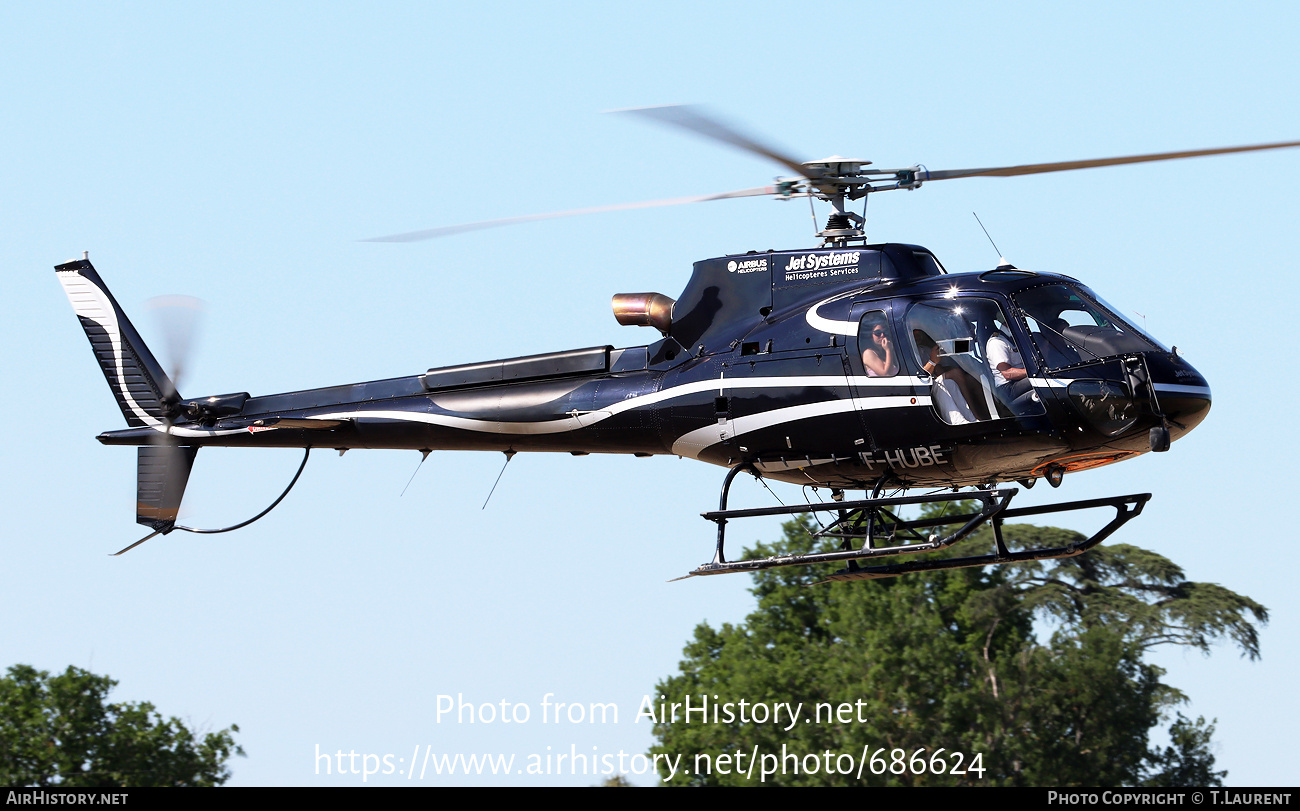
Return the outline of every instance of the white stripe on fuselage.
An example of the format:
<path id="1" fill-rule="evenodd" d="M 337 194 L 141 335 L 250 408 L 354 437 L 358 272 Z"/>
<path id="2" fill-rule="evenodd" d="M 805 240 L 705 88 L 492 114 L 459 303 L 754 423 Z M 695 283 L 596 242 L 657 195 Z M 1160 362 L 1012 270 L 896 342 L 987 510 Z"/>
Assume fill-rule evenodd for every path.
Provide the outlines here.
<path id="1" fill-rule="evenodd" d="M 1158 392 L 1162 392 L 1172 394 L 1179 394 L 1203 397 L 1207 399 L 1211 399 L 1211 389 L 1207 386 L 1195 386 L 1179 384 L 1168 384 L 1156 383 L 1155 388 Z"/>
<path id="2" fill-rule="evenodd" d="M 855 404 L 852 400 L 836 400 L 805 404 L 776 409 L 742 417 L 690 431 L 677 439 L 672 446 L 672 453 L 682 456 L 698 457 L 700 452 L 725 440 L 724 432 L 732 437 L 736 437 L 769 427 L 811 418 L 852 411 L 856 408 L 869 409 L 900 408 L 919 406 L 929 407 L 931 398 L 906 395 L 873 397 Z"/>
<path id="3" fill-rule="evenodd" d="M 1188 395 L 1207 398 L 1211 398 L 1211 389 L 1207 386 L 1195 386 L 1179 384 L 1155 383 L 1156 392 L 1162 393 Z M 1077 380 L 1073 379 L 1047 378 L 1028 378 L 1035 387 L 1053 389 L 1062 389 L 1067 388 Z M 1096 380 L 1093 378 L 1083 378 L 1087 380 Z"/>
<path id="4" fill-rule="evenodd" d="M 334 420 L 384 420 L 435 425 L 473 432 L 509 435 L 545 435 L 579 430 L 591 426 L 624 412 L 703 392 L 724 392 L 753 389 L 794 388 L 829 388 L 845 390 L 850 386 L 866 388 L 930 385 L 927 379 L 903 376 L 880 378 L 861 376 L 815 375 L 748 378 L 722 378 L 701 380 L 616 402 L 592 411 L 572 413 L 562 418 L 537 421 L 505 421 L 405 410 L 338 410 L 303 415 L 307 419 Z M 843 398 L 784 408 L 742 418 L 737 433 L 742 433 L 808 416 L 853 410 L 854 406 L 846 391 Z M 202 439 L 245 433 L 248 428 L 222 429 L 166 428 L 161 422 L 145 414 L 132 401 L 135 411 L 155 429 L 177 437 Z M 888 408 L 912 405 L 910 395 L 860 397 L 858 406 L 865 409 Z M 929 407 L 930 397 L 918 396 L 915 405 Z"/>
<path id="5" fill-rule="evenodd" d="M 568 432 L 591 426 L 624 412 L 685 396 L 706 392 L 764 388 L 826 388 L 847 389 L 850 385 L 862 387 L 929 385 L 919 378 L 909 377 L 876 378 L 863 376 L 847 377 L 836 375 L 819 376 L 790 376 L 755 378 L 725 378 L 702 380 L 616 402 L 596 410 L 572 414 L 563 418 L 540 421 L 497 421 L 451 415 L 399 410 L 360 410 L 334 411 L 309 415 L 316 419 L 381 419 L 429 424 L 470 431 L 512 435 L 540 435 Z M 800 408 L 821 409 L 818 413 L 837 413 L 854 409 L 853 401 L 846 397 L 770 411 L 763 414 L 779 414 Z M 911 405 L 911 395 L 860 398 L 859 407 L 873 409 Z M 929 406 L 929 396 L 917 397 L 917 405 Z M 743 433 L 766 425 L 756 425 L 739 431 Z M 789 420 L 777 417 L 770 425 Z M 751 415 L 743 420 L 752 420 L 763 415 Z"/>
<path id="6" fill-rule="evenodd" d="M 468 431 L 512 435 L 541 435 L 569 432 L 592 426 L 623 412 L 702 392 L 768 388 L 820 387 L 845 388 L 849 385 L 866 388 L 909 385 L 925 388 L 930 385 L 929 379 L 914 377 L 877 378 L 861 376 L 844 378 L 829 376 L 816 376 L 753 378 L 723 378 L 698 381 L 613 403 L 604 408 L 545 421 L 502 421 L 401 410 L 363 410 L 339 411 L 310 415 L 308 419 L 378 419 L 429 424 Z M 772 410 L 734 420 L 732 430 L 737 435 L 809 416 L 838 413 L 854 409 L 850 399 L 836 399 Z M 930 407 L 930 396 L 918 396 L 913 404 L 909 395 L 859 397 L 858 407 L 866 410 L 915 406 Z M 720 442 L 717 425 L 710 425 L 679 437 L 672 450 L 682 456 L 695 454 L 678 450 L 678 445 L 704 448 Z M 179 437 L 203 438 L 241 433 L 247 429 L 204 430 L 174 427 L 166 432 Z M 1157 384 L 1157 391 L 1210 397 L 1209 387 Z M 1034 385 L 1050 388 L 1066 388 L 1071 381 L 1047 378 L 1031 378 Z M 704 442 L 711 431 L 715 439 Z"/>
<path id="7" fill-rule="evenodd" d="M 858 324 L 850 321 L 843 321 L 825 318 L 819 314 L 819 309 L 824 305 L 856 295 L 862 291 L 850 291 L 835 295 L 816 303 L 806 311 L 805 318 L 808 324 L 815 329 L 831 334 L 838 335 L 852 336 L 858 334 Z"/>

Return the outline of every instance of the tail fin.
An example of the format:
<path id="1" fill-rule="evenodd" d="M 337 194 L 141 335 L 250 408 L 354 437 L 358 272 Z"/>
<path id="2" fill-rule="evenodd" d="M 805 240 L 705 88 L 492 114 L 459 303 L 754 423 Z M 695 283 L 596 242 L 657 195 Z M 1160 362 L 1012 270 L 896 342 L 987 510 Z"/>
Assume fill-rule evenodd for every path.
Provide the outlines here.
<path id="1" fill-rule="evenodd" d="M 108 290 L 88 259 L 81 259 L 56 266 L 57 275 L 87 335 L 100 366 L 129 426 L 133 427 L 166 426 L 172 403 L 177 397 L 175 387 Z"/>
<path id="2" fill-rule="evenodd" d="M 137 488 L 137 522 L 165 535 L 171 531 L 178 516 L 179 510 L 198 447 L 160 444 L 138 447 Z"/>
<path id="3" fill-rule="evenodd" d="M 119 556 L 158 535 L 166 535 L 177 528 L 175 523 L 188 479 L 198 448 L 164 443 L 156 445 L 138 447 L 137 488 L 137 522 L 154 530 L 150 534 L 111 555 Z"/>

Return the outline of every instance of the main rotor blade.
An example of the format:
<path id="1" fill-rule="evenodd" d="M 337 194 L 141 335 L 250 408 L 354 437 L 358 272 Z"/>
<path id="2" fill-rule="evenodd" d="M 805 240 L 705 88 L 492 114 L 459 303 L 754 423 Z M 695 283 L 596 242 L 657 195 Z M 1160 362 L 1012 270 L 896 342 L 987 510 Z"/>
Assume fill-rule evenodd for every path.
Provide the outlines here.
<path id="1" fill-rule="evenodd" d="M 772 185 L 717 194 L 663 199 L 651 201 L 618 204 L 512 217 L 441 227 L 360 240 L 364 242 L 413 242 L 449 236 L 472 231 L 514 224 L 587 214 L 704 202 L 715 200 L 776 194 L 777 190 Z"/>
<path id="2" fill-rule="evenodd" d="M 768 146 L 764 145 L 705 115 L 696 107 L 683 105 L 634 108 L 608 111 L 615 113 L 628 113 L 648 118 L 659 123 L 678 127 L 715 140 L 749 151 L 777 162 L 791 171 L 797 176 L 808 177 L 810 170 L 799 161 Z"/>
<path id="3" fill-rule="evenodd" d="M 925 171 L 920 179 L 926 181 L 949 179 L 977 176 L 1000 176 L 1005 177 L 1147 162 L 1294 147 L 1300 146 L 1300 141 L 1244 146 L 1161 153 L 1122 157 L 1002 167 L 956 170 Z"/>

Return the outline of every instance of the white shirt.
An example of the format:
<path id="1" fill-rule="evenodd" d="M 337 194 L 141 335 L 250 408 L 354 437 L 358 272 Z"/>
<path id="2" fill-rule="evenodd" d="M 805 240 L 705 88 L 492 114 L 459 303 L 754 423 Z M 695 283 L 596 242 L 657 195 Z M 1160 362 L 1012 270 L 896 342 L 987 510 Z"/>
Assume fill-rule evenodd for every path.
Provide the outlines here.
<path id="1" fill-rule="evenodd" d="M 997 386 L 1007 385 L 1010 381 L 1006 380 L 998 366 L 1004 363 L 1012 367 L 1024 369 L 1025 365 L 1019 350 L 1008 337 L 999 332 L 994 334 L 987 340 L 986 351 L 986 357 Z"/>

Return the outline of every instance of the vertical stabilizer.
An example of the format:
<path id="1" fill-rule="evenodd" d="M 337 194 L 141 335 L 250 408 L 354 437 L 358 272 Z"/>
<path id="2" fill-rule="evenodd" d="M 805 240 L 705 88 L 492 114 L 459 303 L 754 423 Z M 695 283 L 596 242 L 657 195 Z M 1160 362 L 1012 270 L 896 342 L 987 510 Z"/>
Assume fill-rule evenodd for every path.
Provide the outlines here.
<path id="1" fill-rule="evenodd" d="M 56 266 L 57 275 L 89 339 L 97 361 L 130 427 L 165 427 L 168 422 L 168 400 L 176 397 L 175 387 L 108 290 L 87 258 Z"/>

